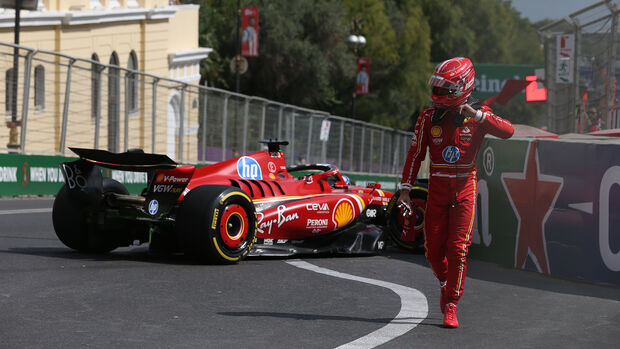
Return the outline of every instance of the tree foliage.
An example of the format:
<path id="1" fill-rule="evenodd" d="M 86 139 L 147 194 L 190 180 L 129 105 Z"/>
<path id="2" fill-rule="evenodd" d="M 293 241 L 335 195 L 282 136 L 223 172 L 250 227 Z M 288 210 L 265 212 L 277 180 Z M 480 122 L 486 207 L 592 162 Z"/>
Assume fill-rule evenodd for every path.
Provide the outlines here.
<path id="1" fill-rule="evenodd" d="M 263 97 L 286 103 L 328 111 L 334 115 L 351 116 L 352 95 L 355 85 L 356 55 L 370 58 L 370 94 L 355 98 L 355 118 L 398 128 L 412 128 L 412 116 L 428 104 L 429 90 L 426 83 L 434 65 L 446 59 L 457 56 L 467 56 L 475 63 L 542 64 L 543 55 L 534 26 L 513 8 L 510 1 L 498 0 L 242 0 L 241 7 L 258 7 L 260 11 L 259 28 L 260 32 L 259 57 L 249 59 L 249 71 L 241 76 L 240 92 Z M 200 0 L 200 45 L 215 49 L 202 64 L 201 73 L 211 86 L 235 90 L 235 76 L 230 72 L 229 64 L 237 52 L 237 19 L 236 2 L 228 0 Z M 367 45 L 356 52 L 346 44 L 346 39 L 354 30 L 352 23 L 354 18 L 360 19 L 359 33 L 365 36 Z M 539 106 L 510 106 L 520 111 L 519 121 L 534 123 L 543 108 Z"/>

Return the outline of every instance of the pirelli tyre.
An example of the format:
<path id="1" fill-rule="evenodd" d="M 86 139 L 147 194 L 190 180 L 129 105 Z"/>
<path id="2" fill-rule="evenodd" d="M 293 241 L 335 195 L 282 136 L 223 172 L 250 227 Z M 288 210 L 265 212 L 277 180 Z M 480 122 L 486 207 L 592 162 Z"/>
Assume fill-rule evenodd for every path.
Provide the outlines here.
<path id="1" fill-rule="evenodd" d="M 97 206 L 89 206 L 80 200 L 70 195 L 69 191 L 64 184 L 59 191 L 54 201 L 52 216 L 54 229 L 59 240 L 68 247 L 79 251 L 86 252 L 104 253 L 113 250 L 119 246 L 119 237 L 123 232 L 118 229 L 119 227 L 106 226 L 106 224 L 98 224 L 98 212 L 106 207 L 103 201 Z M 104 176 L 102 185 L 104 194 L 113 192 L 120 194 L 128 194 L 127 190 L 122 184 L 115 180 Z"/>
<path id="2" fill-rule="evenodd" d="M 191 257 L 200 261 L 218 264 L 233 264 L 245 258 L 249 253 L 255 241 L 257 220 L 253 202 L 246 193 L 235 187 L 215 185 L 205 185 L 193 189 L 184 197 L 176 217 L 176 225 L 177 235 L 183 252 Z"/>
<path id="3" fill-rule="evenodd" d="M 396 192 L 388 204 L 386 212 L 386 225 L 390 237 L 399 247 L 419 253 L 424 253 L 424 225 L 426 205 L 428 190 L 424 185 L 413 186 L 410 192 L 410 197 L 413 204 L 411 217 L 403 216 L 401 207 L 400 209 L 396 202 L 400 194 L 400 190 Z"/>

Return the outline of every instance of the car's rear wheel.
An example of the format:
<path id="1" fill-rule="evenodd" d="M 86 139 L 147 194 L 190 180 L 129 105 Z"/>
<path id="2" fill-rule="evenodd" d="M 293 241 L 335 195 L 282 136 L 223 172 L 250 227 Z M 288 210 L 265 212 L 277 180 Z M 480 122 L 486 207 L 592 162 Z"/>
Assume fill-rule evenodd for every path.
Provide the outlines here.
<path id="1" fill-rule="evenodd" d="M 420 186 L 414 186 L 410 192 L 410 197 L 413 203 L 412 207 L 413 211 L 410 217 L 403 216 L 402 211 L 396 203 L 401 191 L 397 191 L 391 199 L 386 212 L 388 232 L 393 241 L 400 247 L 417 252 L 424 252 L 424 226 L 426 203 L 428 192 L 427 188 Z"/>
<path id="2" fill-rule="evenodd" d="M 105 206 L 104 201 L 99 208 L 92 205 L 87 205 L 82 201 L 72 196 L 64 184 L 59 191 L 54 201 L 52 216 L 54 229 L 61 242 L 68 247 L 79 251 L 101 253 L 109 252 L 119 246 L 119 231 L 98 223 L 99 218 L 98 214 Z M 127 189 L 119 182 L 110 178 L 104 177 L 102 185 L 104 194 L 113 192 L 120 194 L 128 194 Z"/>
<path id="3" fill-rule="evenodd" d="M 249 253 L 253 245 L 256 235 L 256 215 L 254 205 L 246 193 L 236 188 L 227 186 L 205 185 L 193 189 L 184 197 L 176 217 L 176 224 L 177 234 L 182 248 L 185 253 L 198 260 L 221 264 L 228 264 L 235 263 L 245 258 Z"/>

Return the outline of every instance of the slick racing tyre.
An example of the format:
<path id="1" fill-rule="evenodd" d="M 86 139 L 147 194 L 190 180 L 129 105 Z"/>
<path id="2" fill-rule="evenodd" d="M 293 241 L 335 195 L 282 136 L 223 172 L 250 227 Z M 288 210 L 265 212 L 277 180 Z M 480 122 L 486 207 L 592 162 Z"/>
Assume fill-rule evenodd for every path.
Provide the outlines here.
<path id="1" fill-rule="evenodd" d="M 424 224 L 426 204 L 428 189 L 422 186 L 414 186 L 410 192 L 410 197 L 412 201 L 412 214 L 408 217 L 403 216 L 402 209 L 397 206 L 397 201 L 400 194 L 400 190 L 395 193 L 389 203 L 386 213 L 387 223 L 386 221 L 387 229 L 392 240 L 399 246 L 405 249 L 420 253 L 424 252 Z"/>
<path id="2" fill-rule="evenodd" d="M 188 255 L 198 260 L 219 264 L 233 264 L 245 258 L 249 253 L 255 240 L 257 220 L 254 205 L 246 193 L 234 187 L 215 185 L 205 185 L 193 189 L 184 197 L 176 217 L 176 224 L 177 234 L 183 251 Z"/>
<path id="3" fill-rule="evenodd" d="M 87 205 L 82 201 L 71 196 L 68 190 L 64 184 L 59 191 L 54 201 L 52 216 L 54 229 L 61 242 L 68 247 L 79 251 L 86 252 L 104 253 L 112 250 L 119 246 L 117 235 L 119 231 L 113 227 L 106 227 L 105 224 L 99 225 L 96 218 L 99 211 L 105 209 L 103 201 L 99 208 Z M 119 182 L 110 178 L 103 177 L 103 193 L 109 193 L 128 194 L 127 189 Z"/>

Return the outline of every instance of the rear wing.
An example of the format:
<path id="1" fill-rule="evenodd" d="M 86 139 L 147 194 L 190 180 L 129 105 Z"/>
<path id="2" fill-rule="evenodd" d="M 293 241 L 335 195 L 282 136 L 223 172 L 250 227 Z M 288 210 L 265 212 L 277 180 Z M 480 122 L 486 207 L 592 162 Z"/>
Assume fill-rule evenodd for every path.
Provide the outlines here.
<path id="1" fill-rule="evenodd" d="M 138 202 L 140 206 L 144 205 L 144 211 L 154 216 L 167 211 L 175 202 L 187 185 L 194 172 L 194 166 L 180 166 L 166 155 L 144 153 L 142 150 L 129 151 L 122 153 L 112 153 L 104 150 L 77 148 L 69 148 L 81 158 L 72 162 L 64 162 L 60 164 L 62 174 L 70 194 L 88 203 L 98 203 L 103 197 L 103 178 L 100 167 L 125 171 L 142 172 L 148 172 L 148 186 L 141 199 L 133 196 L 132 201 Z M 123 199 L 124 195 L 115 195 L 114 198 L 119 200 Z"/>

